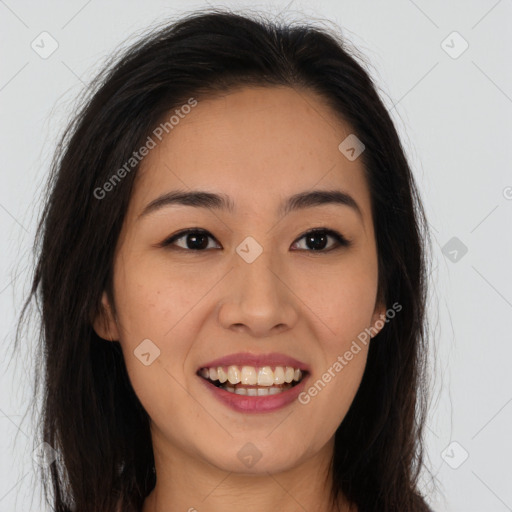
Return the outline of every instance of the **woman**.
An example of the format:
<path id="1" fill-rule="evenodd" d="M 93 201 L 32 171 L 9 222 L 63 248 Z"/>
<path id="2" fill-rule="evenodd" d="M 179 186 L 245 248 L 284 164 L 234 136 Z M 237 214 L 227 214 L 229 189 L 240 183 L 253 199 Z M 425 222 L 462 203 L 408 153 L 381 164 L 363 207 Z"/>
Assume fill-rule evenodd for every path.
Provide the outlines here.
<path id="1" fill-rule="evenodd" d="M 421 203 L 394 125 L 371 80 L 339 36 L 313 27 L 281 25 L 220 10 L 195 12 L 147 36 L 106 67 L 66 133 L 57 153 L 37 237 L 40 249 L 31 295 L 40 301 L 42 315 L 41 356 L 44 361 L 42 436 L 59 455 L 44 474 L 46 494 L 55 511 L 124 511 L 215 510 L 404 511 L 429 511 L 417 487 L 422 464 L 422 435 L 426 412 L 425 364 L 426 224 Z"/>

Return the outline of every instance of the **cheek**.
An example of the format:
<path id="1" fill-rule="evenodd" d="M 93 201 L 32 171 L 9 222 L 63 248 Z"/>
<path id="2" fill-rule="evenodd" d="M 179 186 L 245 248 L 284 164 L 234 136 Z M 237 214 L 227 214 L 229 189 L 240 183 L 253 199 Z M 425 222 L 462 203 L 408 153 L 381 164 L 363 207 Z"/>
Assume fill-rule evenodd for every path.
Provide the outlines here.
<path id="1" fill-rule="evenodd" d="M 187 322 L 187 314 L 201 297 L 195 298 L 193 293 L 187 293 L 178 276 L 171 279 L 164 279 L 165 273 L 153 265 L 143 264 L 135 259 L 130 260 L 126 259 L 119 265 L 114 276 L 114 287 L 120 340 L 128 373 L 134 389 L 145 407 L 151 410 L 151 404 L 155 399 L 154 390 L 164 387 L 170 390 L 180 386 L 177 382 L 183 378 L 183 364 L 189 349 L 187 336 L 183 336 L 183 328 L 188 327 L 188 335 L 194 337 L 193 328 Z"/>
<path id="2" fill-rule="evenodd" d="M 301 279 L 296 282 L 297 295 L 302 298 L 310 311 L 312 318 L 316 317 L 319 328 L 318 336 L 330 352 L 342 350 L 346 344 L 350 345 L 351 340 L 357 338 L 358 334 L 370 325 L 375 307 L 377 291 L 377 273 L 376 268 L 371 259 L 365 261 L 361 258 L 351 257 L 344 260 L 339 264 L 317 268 L 309 271 L 301 271 Z"/>
<path id="3" fill-rule="evenodd" d="M 366 363 L 370 339 L 367 329 L 371 326 L 377 292 L 377 270 L 370 258 L 366 261 L 361 258 L 348 258 L 341 264 L 321 271 L 317 270 L 314 275 L 304 274 L 300 293 L 311 312 L 309 316 L 314 320 L 317 327 L 316 337 L 323 357 L 319 363 L 319 372 L 306 388 L 302 403 L 311 404 L 312 408 L 323 411 L 322 416 L 325 424 L 338 425 L 348 410 L 359 387 Z"/>
<path id="4" fill-rule="evenodd" d="M 150 261 L 146 262 L 135 258 L 123 261 L 118 267 L 114 278 L 116 302 L 118 312 L 118 316 L 123 338 L 129 343 L 138 343 L 145 338 L 153 338 L 158 341 L 172 335 L 172 331 L 177 323 L 191 310 L 204 292 L 204 287 L 196 286 L 189 279 L 185 279 L 177 271 L 169 272 L 169 268 L 156 265 Z"/>

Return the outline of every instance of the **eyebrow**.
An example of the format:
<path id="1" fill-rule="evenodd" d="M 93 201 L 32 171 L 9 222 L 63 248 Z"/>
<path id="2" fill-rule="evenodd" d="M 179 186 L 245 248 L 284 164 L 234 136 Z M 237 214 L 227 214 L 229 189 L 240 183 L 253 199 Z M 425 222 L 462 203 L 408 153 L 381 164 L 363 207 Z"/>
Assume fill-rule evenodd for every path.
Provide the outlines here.
<path id="1" fill-rule="evenodd" d="M 212 210 L 223 210 L 233 213 L 235 210 L 235 205 L 232 199 L 225 194 L 196 190 L 192 191 L 172 191 L 164 194 L 151 201 L 143 210 L 140 214 L 139 218 L 161 209 L 161 208 L 174 205 L 189 206 L 197 208 L 204 208 Z M 361 219 L 363 219 L 362 212 L 358 204 L 352 196 L 345 192 L 338 190 L 313 190 L 299 193 L 292 195 L 281 203 L 278 210 L 279 216 L 284 216 L 292 212 L 318 206 L 332 204 L 347 206 L 353 209 Z"/>

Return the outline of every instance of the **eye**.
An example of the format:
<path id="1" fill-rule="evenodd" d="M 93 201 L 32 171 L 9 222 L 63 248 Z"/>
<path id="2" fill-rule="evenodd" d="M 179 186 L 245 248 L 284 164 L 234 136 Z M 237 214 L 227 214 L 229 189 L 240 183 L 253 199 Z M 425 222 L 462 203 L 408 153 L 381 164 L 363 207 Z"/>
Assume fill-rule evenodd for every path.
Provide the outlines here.
<path id="1" fill-rule="evenodd" d="M 327 228 L 317 228 L 309 231 L 296 240 L 305 239 L 307 246 L 306 250 L 310 248 L 310 252 L 328 252 L 337 248 L 350 246 L 351 244 L 341 233 Z M 326 250 L 325 250 L 328 238 L 332 238 L 336 241 Z M 298 242 L 296 241 L 294 245 Z"/>
<path id="2" fill-rule="evenodd" d="M 305 239 L 307 246 L 305 249 L 299 248 L 301 250 L 305 250 L 309 252 L 328 252 L 337 248 L 350 246 L 351 242 L 346 239 L 341 233 L 327 228 L 317 228 L 309 231 L 296 240 L 292 246 L 297 244 L 298 240 Z M 216 240 L 208 231 L 198 228 L 192 228 L 178 232 L 159 244 L 162 247 L 176 246 L 180 249 L 194 251 L 198 252 L 210 249 L 208 239 Z M 330 247 L 326 249 L 327 241 L 330 237 L 336 241 Z M 175 243 L 183 238 L 180 244 Z M 219 245 L 212 248 L 223 248 Z"/>
<path id="3" fill-rule="evenodd" d="M 181 231 L 162 242 L 161 246 L 164 247 L 175 245 L 175 242 L 183 238 L 185 242 L 180 242 L 184 245 L 177 244 L 178 247 L 185 250 L 201 251 L 209 248 L 208 245 L 208 238 L 215 239 L 207 230 L 193 228 Z"/>

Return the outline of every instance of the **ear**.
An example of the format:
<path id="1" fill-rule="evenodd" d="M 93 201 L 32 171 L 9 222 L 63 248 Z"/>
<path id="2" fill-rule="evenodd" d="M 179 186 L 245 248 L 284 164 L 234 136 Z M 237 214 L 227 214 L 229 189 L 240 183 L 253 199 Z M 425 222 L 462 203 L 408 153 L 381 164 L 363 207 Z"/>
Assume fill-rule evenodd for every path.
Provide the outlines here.
<path id="1" fill-rule="evenodd" d="M 99 314 L 97 314 L 93 321 L 93 328 L 97 335 L 105 340 L 114 341 L 119 340 L 119 331 L 113 308 L 106 292 L 104 291 L 102 295 L 101 304 L 101 310 Z"/>
<path id="2" fill-rule="evenodd" d="M 382 299 L 378 299 L 372 316 L 371 325 L 372 338 L 375 337 L 386 324 L 386 313 L 387 309 L 385 304 Z"/>

